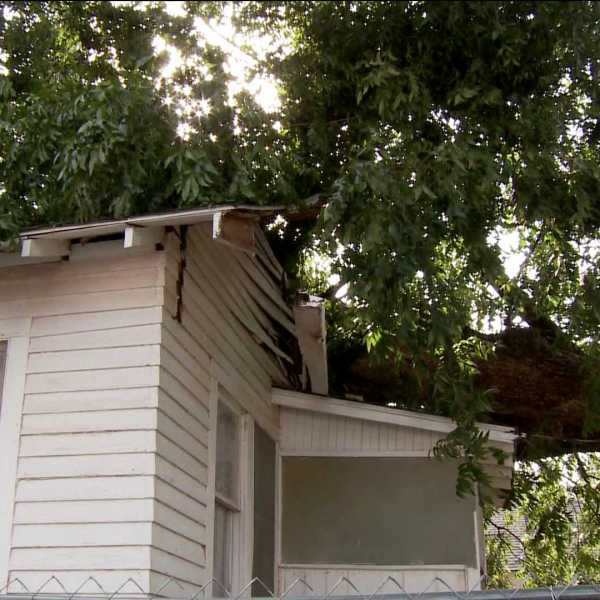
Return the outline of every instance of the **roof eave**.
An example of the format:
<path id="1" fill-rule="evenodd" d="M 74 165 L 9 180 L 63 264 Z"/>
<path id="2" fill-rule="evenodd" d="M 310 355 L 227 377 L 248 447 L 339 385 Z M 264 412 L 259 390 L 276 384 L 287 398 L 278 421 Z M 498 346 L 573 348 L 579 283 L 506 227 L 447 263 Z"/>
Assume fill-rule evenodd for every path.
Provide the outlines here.
<path id="1" fill-rule="evenodd" d="M 423 413 L 340 399 L 284 389 L 274 388 L 272 392 L 272 398 L 274 403 L 280 406 L 379 422 L 443 433 L 449 433 L 456 428 L 456 423 L 451 419 L 444 417 Z M 512 428 L 484 423 L 478 423 L 478 428 L 489 433 L 489 440 L 512 445 L 519 436 Z"/>

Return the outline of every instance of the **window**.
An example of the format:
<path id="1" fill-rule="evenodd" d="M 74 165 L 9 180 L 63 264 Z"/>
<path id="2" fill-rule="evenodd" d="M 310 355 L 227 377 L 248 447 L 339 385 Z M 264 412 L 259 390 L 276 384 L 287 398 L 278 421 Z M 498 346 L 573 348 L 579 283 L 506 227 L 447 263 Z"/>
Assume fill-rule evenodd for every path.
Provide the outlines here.
<path id="1" fill-rule="evenodd" d="M 473 513 L 477 506 L 474 496 L 459 498 L 456 494 L 456 464 L 428 459 L 367 457 L 361 458 L 306 457 L 286 456 L 282 463 L 282 561 L 288 564 L 345 564 L 403 565 L 422 564 L 437 565 L 460 564 L 475 567 L 478 561 L 473 540 L 476 533 Z"/>
<path id="2" fill-rule="evenodd" d="M 226 503 L 233 505 L 239 509 L 239 474 L 240 452 L 240 417 L 223 402 L 218 402 L 217 431 L 216 474 L 216 493 Z"/>
<path id="3" fill-rule="evenodd" d="M 240 439 L 241 435 L 240 418 L 228 405 L 220 401 L 217 410 L 215 496 L 213 576 L 219 585 L 213 585 L 213 595 L 222 597 L 232 590 L 233 579 L 232 575 L 233 567 L 235 540 L 235 519 L 240 510 Z"/>
<path id="4" fill-rule="evenodd" d="M 7 340 L 0 341 L 0 416 L 2 409 L 2 399 L 4 383 L 5 375 L 6 360 L 7 348 L 7 342 Z"/>

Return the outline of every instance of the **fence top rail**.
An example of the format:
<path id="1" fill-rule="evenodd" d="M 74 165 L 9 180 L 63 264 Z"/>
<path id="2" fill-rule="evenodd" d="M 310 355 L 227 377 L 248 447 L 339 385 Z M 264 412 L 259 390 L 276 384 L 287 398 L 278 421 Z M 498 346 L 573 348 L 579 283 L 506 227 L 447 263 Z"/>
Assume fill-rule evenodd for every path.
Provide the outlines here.
<path id="1" fill-rule="evenodd" d="M 579 585 L 553 586 L 531 589 L 500 589 L 461 591 L 456 591 L 449 587 L 448 591 L 412 593 L 403 592 L 393 593 L 365 594 L 358 592 L 354 594 L 342 594 L 268 595 L 260 597 L 253 596 L 253 600 L 370 600 L 374 598 L 378 600 L 600 600 L 600 584 L 596 585 Z M 219 600 L 209 595 L 197 594 L 190 596 L 183 596 L 156 594 L 142 592 L 54 593 L 48 593 L 41 591 L 23 591 L 19 592 L 0 592 L 0 600 L 149 600 L 153 599 L 170 600 Z M 238 600 L 250 598 L 249 590 L 247 595 L 224 595 L 231 600 Z"/>

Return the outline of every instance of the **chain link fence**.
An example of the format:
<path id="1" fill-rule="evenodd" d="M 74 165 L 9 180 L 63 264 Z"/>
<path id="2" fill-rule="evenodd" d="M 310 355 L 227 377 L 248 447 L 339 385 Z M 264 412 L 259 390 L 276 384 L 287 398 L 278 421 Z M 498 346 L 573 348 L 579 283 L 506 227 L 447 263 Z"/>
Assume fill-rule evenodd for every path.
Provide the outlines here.
<path id="1" fill-rule="evenodd" d="M 313 600 L 333 598 L 340 600 L 445 600 L 600 600 L 600 583 L 589 585 L 566 584 L 533 589 L 486 589 L 488 578 L 485 574 L 472 588 L 466 591 L 456 590 L 441 577 L 435 577 L 419 592 L 408 592 L 399 581 L 400 577 L 387 576 L 372 590 L 362 590 L 348 577 L 340 577 L 324 594 L 315 592 L 309 582 L 302 578 L 297 578 L 284 590 L 276 594 L 258 578 L 252 579 L 237 592 L 233 593 L 215 579 L 209 580 L 192 594 L 182 594 L 184 587 L 176 578 L 168 578 L 153 592 L 147 591 L 133 578 L 128 578 L 113 590 L 107 590 L 92 576 L 85 578 L 76 589 L 69 590 L 61 581 L 60 576 L 52 575 L 39 587 L 32 589 L 20 578 L 16 577 L 7 582 L 0 590 L 0 599 L 5 600 L 145 600 L 155 598 L 162 598 L 170 600 L 207 600 L 211 598 L 228 598 L 232 600 L 240 600 L 251 597 L 272 598 L 279 600 Z M 346 592 L 340 593 L 342 587 Z"/>

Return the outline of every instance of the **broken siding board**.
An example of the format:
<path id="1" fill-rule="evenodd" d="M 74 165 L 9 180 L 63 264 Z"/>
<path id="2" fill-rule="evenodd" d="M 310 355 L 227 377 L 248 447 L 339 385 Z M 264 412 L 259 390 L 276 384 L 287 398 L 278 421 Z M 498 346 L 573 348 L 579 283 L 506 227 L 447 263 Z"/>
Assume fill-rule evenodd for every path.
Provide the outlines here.
<path id="1" fill-rule="evenodd" d="M 272 304 L 279 309 L 279 311 L 288 317 L 288 320 L 283 322 L 284 326 L 288 322 L 293 323 L 293 311 L 286 303 L 283 298 L 281 292 L 260 264 L 252 260 L 246 256 L 235 255 L 235 257 L 246 271 L 251 279 L 257 286 L 269 299 Z"/>
<path id="2" fill-rule="evenodd" d="M 224 366 L 229 378 L 234 379 L 243 376 L 247 387 L 245 394 L 250 397 L 256 392 L 257 398 L 266 404 L 270 404 L 269 392 L 270 388 L 270 381 L 267 374 L 263 370 L 265 383 L 256 383 L 253 376 L 255 371 L 249 369 L 248 365 L 234 348 L 235 344 L 240 345 L 240 340 L 236 340 L 235 334 L 231 343 L 226 341 L 222 333 L 212 322 L 216 318 L 218 323 L 218 316 L 208 315 L 196 303 L 197 298 L 192 300 L 191 296 L 199 291 L 196 285 L 187 285 L 187 289 L 183 319 L 185 329 L 189 331 L 191 336 L 207 349 L 217 362 L 221 363 L 228 362 Z M 186 338 L 182 335 L 181 340 L 185 342 Z"/>
<path id="3" fill-rule="evenodd" d="M 231 259 L 223 249 L 218 252 L 212 252 L 211 256 L 222 272 L 226 272 L 231 275 L 225 278 L 232 291 L 232 296 L 240 295 L 239 302 L 249 310 L 252 311 L 253 315 L 259 320 L 263 328 L 271 335 L 275 337 L 275 330 L 269 318 L 251 299 L 246 289 L 242 284 L 242 280 L 247 276 L 237 261 Z M 191 242 L 193 248 L 195 243 L 199 245 L 198 253 L 209 252 L 208 241 L 201 236 L 198 236 L 195 242 Z M 211 261 L 204 261 L 208 266 Z"/>
<path id="4" fill-rule="evenodd" d="M 258 378 L 265 378 L 265 366 L 260 362 L 270 361 L 263 352 L 257 353 L 256 348 L 257 344 L 251 337 L 246 328 L 241 326 L 237 320 L 232 317 L 222 305 L 212 288 L 213 284 L 197 271 L 192 261 L 188 260 L 186 268 L 188 279 L 185 284 L 191 291 L 190 295 L 201 308 L 208 320 L 209 329 L 217 329 L 218 333 L 226 339 L 233 353 L 238 354 L 247 366 L 251 367 L 254 375 Z"/>
<path id="5" fill-rule="evenodd" d="M 209 419 L 207 386 L 214 377 L 231 396 L 271 432 L 277 429 L 276 412 L 270 401 L 271 377 L 281 377 L 281 370 L 269 351 L 260 346 L 256 339 L 257 333 L 269 336 L 276 330 L 259 307 L 250 308 L 246 303 L 253 301 L 246 289 L 235 279 L 237 274 L 248 280 L 247 274 L 234 262 L 227 263 L 230 250 L 209 240 L 199 239 L 194 227 L 189 228 L 186 255 L 186 267 L 183 280 L 180 321 L 173 319 L 177 305 L 176 287 L 179 274 L 179 245 L 170 235 L 165 243 L 166 300 L 162 327 L 157 469 L 156 480 L 156 509 L 168 513 L 173 524 L 163 524 L 173 535 L 170 541 L 174 546 L 153 549 L 152 558 L 163 557 L 166 561 L 159 567 L 153 562 L 153 568 L 170 576 L 193 578 L 198 576 L 197 566 L 199 561 L 197 544 L 202 544 L 210 525 L 207 521 L 213 499 L 208 497 L 208 471 L 197 463 L 198 443 L 202 438 L 202 451 L 208 452 L 208 421 L 189 432 L 188 415 L 202 409 L 201 420 Z M 185 523 L 190 520 L 196 524 L 194 532 L 185 530 Z M 204 405 L 194 396 L 199 388 Z"/>
<path id="6" fill-rule="evenodd" d="M 195 243 L 192 239 L 188 247 L 188 252 L 189 258 L 195 265 L 199 272 L 203 273 L 207 280 L 211 280 L 215 281 L 214 289 L 219 298 L 228 306 L 232 314 L 237 316 L 242 320 L 248 318 L 252 319 L 253 326 L 255 322 L 249 305 L 242 302 L 238 296 L 233 290 L 231 271 L 223 271 L 214 267 L 212 262 L 221 267 L 225 267 L 221 261 L 220 252 L 212 252 L 210 261 L 206 260 L 202 260 L 203 249 L 195 247 Z"/>
<path id="7" fill-rule="evenodd" d="M 268 274 L 262 270 L 251 257 L 230 250 L 220 249 L 227 258 L 229 262 L 235 264 L 241 271 L 238 279 L 252 296 L 263 308 L 268 316 L 275 321 L 279 320 L 292 333 L 296 333 L 292 322 L 293 316 L 292 310 L 285 302 L 277 284 L 271 280 Z M 203 245 L 210 242 L 200 232 L 196 239 L 198 244 Z"/>
<path id="8" fill-rule="evenodd" d="M 230 315 L 224 314 L 224 310 L 219 301 L 211 297 L 211 284 L 196 273 L 192 265 L 188 264 L 186 271 L 186 286 L 189 293 L 185 298 L 183 308 L 191 313 L 195 312 L 198 316 L 197 322 L 201 323 L 207 335 L 227 349 L 223 350 L 231 355 L 237 355 L 246 364 L 246 368 L 251 367 L 254 375 L 258 378 L 264 371 L 260 364 L 263 358 L 260 354 L 252 355 L 248 349 L 249 346 L 255 349 L 255 343 L 250 337 L 247 331 L 238 324 Z"/>
<path id="9" fill-rule="evenodd" d="M 283 267 L 280 264 L 275 256 L 263 230 L 257 226 L 255 235 L 258 245 L 257 254 L 260 258 L 268 267 L 278 282 L 282 281 L 285 275 Z"/>
<path id="10" fill-rule="evenodd" d="M 257 273 L 260 279 L 257 283 L 262 286 L 266 286 L 265 292 L 269 294 L 273 302 L 280 305 L 284 311 L 291 310 L 285 302 L 281 294 L 281 276 L 275 276 L 274 278 L 268 268 L 264 266 L 263 262 L 265 258 L 265 254 L 261 248 L 259 253 L 263 259 L 259 261 L 254 257 L 249 256 L 237 255 L 240 259 L 248 258 L 248 261 L 240 260 L 242 266 L 251 268 L 249 275 L 254 279 Z"/>
<path id="11" fill-rule="evenodd" d="M 265 384 L 259 381 L 257 387 L 256 380 L 253 376 L 258 370 L 258 376 L 264 381 L 270 381 L 269 374 L 272 379 L 281 378 L 281 373 L 257 346 L 256 342 L 252 340 L 255 359 L 261 363 L 262 367 L 255 367 L 250 371 L 247 360 L 234 348 L 235 340 L 231 342 L 227 333 L 221 331 L 202 315 L 202 309 L 189 299 L 185 305 L 183 318 L 184 330 L 188 330 L 191 335 L 204 346 L 211 349 L 211 355 L 217 359 L 221 356 L 231 364 L 236 366 L 239 371 L 246 378 L 253 377 L 247 381 L 261 394 Z M 237 339 L 238 347 L 244 340 Z M 187 336 L 183 334 L 182 339 L 188 340 Z M 235 376 L 239 373 L 231 373 Z"/>
<path id="12" fill-rule="evenodd" d="M 270 294 L 264 291 L 263 287 L 258 284 L 255 279 L 250 276 L 241 280 L 252 297 L 264 310 L 267 315 L 286 329 L 295 337 L 296 333 L 292 310 L 288 307 L 288 312 L 281 309 L 280 305 L 273 302 Z M 239 264 L 243 265 L 242 261 L 238 260 Z M 246 272 L 250 275 L 247 269 Z M 275 292 L 271 290 L 273 294 Z M 290 318 L 290 312 L 292 315 Z"/>
<path id="13" fill-rule="evenodd" d="M 211 261 L 199 261 L 194 263 L 200 272 L 204 272 L 207 281 L 214 281 L 220 284 L 214 286 L 214 290 L 218 297 L 219 305 L 229 308 L 232 318 L 236 319 L 241 326 L 248 330 L 251 336 L 257 338 L 259 343 L 264 344 L 274 353 L 291 362 L 294 362 L 276 344 L 276 338 L 272 326 L 264 324 L 269 322 L 255 306 L 254 302 L 248 300 L 236 290 L 230 282 L 235 282 L 239 286 L 239 280 L 231 273 L 231 266 L 225 267 L 223 264 L 223 271 L 227 272 L 229 276 L 222 276 L 218 270 L 212 270 Z M 212 255 L 215 262 L 219 262 L 219 252 Z M 235 260 L 229 262 L 235 265 Z M 262 315 L 257 318 L 257 314 Z"/>

